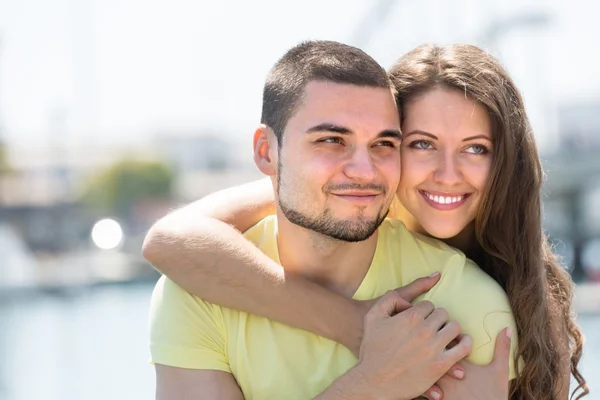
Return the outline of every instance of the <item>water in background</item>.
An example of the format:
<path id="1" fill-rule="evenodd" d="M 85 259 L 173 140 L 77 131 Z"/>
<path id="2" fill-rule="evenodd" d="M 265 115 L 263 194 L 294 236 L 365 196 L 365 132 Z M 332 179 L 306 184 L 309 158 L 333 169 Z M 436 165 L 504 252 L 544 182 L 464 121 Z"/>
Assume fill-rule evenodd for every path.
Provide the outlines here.
<path id="1" fill-rule="evenodd" d="M 147 317 L 152 285 L 102 287 L 79 292 L 22 298 L 0 307 L 0 400 L 63 400 L 154 399 L 154 369 L 149 363 Z"/>
<path id="2" fill-rule="evenodd" d="M 118 399 L 138 400 L 154 398 L 154 387 L 155 381 L 153 368 L 148 362 L 148 343 L 147 312 L 152 286 L 148 283 L 124 286 L 99 287 L 78 292 L 47 294 L 21 298 L 0 304 L 0 400 L 95 400 Z M 583 362 L 584 377 L 593 385 L 600 380 L 600 334 L 600 313 L 583 315 L 579 320 L 587 339 Z M 585 399 L 600 400 L 600 394 L 592 389 L 592 394 Z"/>

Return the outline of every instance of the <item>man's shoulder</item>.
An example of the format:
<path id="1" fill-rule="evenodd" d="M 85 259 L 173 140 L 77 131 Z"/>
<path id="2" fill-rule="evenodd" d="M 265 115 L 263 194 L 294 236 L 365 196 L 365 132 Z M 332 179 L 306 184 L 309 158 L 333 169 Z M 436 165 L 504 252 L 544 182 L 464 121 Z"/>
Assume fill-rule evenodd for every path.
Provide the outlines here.
<path id="1" fill-rule="evenodd" d="M 253 226 L 243 233 L 244 237 L 256 245 L 257 247 L 262 248 L 261 244 L 265 242 L 270 242 L 277 237 L 277 218 L 274 214 L 266 217 Z"/>
<path id="2" fill-rule="evenodd" d="M 151 301 L 151 316 L 158 308 L 169 309 L 184 307 L 177 312 L 184 312 L 197 315 L 208 314 L 214 315 L 215 313 L 219 313 L 219 306 L 204 300 L 192 294 L 164 275 L 158 279 L 153 291 Z"/>

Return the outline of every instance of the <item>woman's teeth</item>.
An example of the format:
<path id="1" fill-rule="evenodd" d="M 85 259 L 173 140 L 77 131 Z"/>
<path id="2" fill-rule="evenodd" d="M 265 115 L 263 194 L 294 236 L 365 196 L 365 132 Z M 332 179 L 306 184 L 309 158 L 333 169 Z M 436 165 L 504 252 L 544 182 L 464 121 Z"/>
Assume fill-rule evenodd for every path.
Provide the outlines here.
<path id="1" fill-rule="evenodd" d="M 450 196 L 442 196 L 432 195 L 428 193 L 424 192 L 424 193 L 427 197 L 428 198 L 433 201 L 440 204 L 449 204 L 456 203 L 462 201 L 465 197 L 464 195 L 460 196 L 448 197 Z"/>

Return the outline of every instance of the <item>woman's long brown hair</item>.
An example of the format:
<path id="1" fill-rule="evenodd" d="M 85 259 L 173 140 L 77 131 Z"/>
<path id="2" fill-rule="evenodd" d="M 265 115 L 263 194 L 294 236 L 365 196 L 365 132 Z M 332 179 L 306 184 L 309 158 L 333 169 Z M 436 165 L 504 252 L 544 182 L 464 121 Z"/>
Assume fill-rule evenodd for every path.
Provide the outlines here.
<path id="1" fill-rule="evenodd" d="M 571 397 L 581 398 L 589 392 L 585 380 L 577 367 L 582 353 L 583 338 L 571 311 L 573 284 L 570 276 L 557 261 L 542 230 L 541 191 L 544 176 L 533 135 L 520 93 L 504 68 L 489 54 L 474 46 L 466 45 L 435 46 L 424 44 L 399 59 L 389 72 L 397 91 L 398 107 L 403 110 L 415 96 L 437 87 L 458 90 L 486 107 L 492 123 L 493 147 L 493 163 L 488 182 L 475 222 L 473 249 L 467 255 L 476 261 L 485 272 L 496 280 L 506 290 L 516 321 L 519 342 L 514 362 L 521 358 L 524 362 L 523 369 L 511 385 L 510 399 L 557 399 L 558 394 L 569 390 L 561 387 L 569 363 L 571 372 L 578 383 Z"/>

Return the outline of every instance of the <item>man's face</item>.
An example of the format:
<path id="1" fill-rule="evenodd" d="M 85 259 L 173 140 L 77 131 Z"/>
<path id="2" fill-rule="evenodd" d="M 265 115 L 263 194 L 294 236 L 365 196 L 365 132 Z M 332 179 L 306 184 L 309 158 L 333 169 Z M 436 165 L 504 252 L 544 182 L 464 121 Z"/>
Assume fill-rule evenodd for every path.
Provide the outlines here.
<path id="1" fill-rule="evenodd" d="M 364 241 L 372 235 L 384 219 L 399 182 L 400 174 L 400 160 L 399 156 L 400 134 L 398 112 L 390 89 L 358 86 L 321 81 L 312 81 L 306 87 L 302 101 L 286 126 L 277 160 L 277 184 L 276 191 L 280 208 L 290 222 L 333 238 L 345 241 Z"/>

